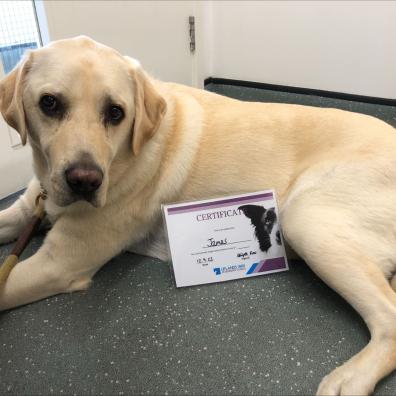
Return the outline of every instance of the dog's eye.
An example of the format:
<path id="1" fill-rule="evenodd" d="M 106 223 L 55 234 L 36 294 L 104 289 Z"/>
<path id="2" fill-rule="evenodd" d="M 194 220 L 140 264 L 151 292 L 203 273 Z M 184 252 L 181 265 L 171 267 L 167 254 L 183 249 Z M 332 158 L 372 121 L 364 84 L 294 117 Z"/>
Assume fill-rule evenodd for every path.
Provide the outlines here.
<path id="1" fill-rule="evenodd" d="M 48 115 L 52 115 L 56 113 L 58 111 L 59 107 L 59 103 L 55 97 L 51 95 L 43 95 L 40 100 L 39 104 L 41 109 L 44 113 Z"/>
<path id="2" fill-rule="evenodd" d="M 107 121 L 114 125 L 116 125 L 120 123 L 124 117 L 124 112 L 122 108 L 118 106 L 112 105 L 107 109 L 106 120 Z"/>

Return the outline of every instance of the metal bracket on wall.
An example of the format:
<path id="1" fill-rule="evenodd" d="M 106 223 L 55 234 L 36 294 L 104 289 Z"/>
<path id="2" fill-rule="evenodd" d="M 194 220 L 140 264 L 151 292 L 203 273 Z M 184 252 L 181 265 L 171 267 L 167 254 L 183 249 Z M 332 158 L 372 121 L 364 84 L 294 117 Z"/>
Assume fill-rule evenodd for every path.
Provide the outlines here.
<path id="1" fill-rule="evenodd" d="M 195 40 L 195 17 L 193 16 L 189 16 L 189 27 L 190 45 L 190 51 L 191 53 L 195 52 L 196 43 Z"/>

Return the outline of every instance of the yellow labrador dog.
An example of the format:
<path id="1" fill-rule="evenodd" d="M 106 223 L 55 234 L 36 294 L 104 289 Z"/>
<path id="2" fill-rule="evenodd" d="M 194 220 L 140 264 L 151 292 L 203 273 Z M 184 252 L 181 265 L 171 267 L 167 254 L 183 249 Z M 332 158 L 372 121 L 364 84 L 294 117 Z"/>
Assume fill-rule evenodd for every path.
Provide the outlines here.
<path id="1" fill-rule="evenodd" d="M 36 178 L 16 203 L 0 213 L 0 242 L 4 243 L 16 237 L 31 215 L 40 184 L 48 191 L 46 209 L 53 226 L 38 252 L 15 267 L 6 284 L 0 291 L 0 308 L 7 309 L 53 295 L 87 288 L 94 274 L 113 256 L 135 244 L 141 244 L 148 254 L 164 258 L 160 229 L 160 204 L 275 188 L 279 198 L 284 237 L 291 246 L 323 280 L 338 292 L 362 315 L 371 333 L 371 340 L 363 350 L 323 379 L 317 393 L 326 395 L 365 394 L 372 392 L 377 382 L 396 368 L 396 295 L 392 287 L 392 277 L 396 270 L 396 134 L 393 127 L 373 117 L 338 110 L 279 104 L 246 103 L 188 87 L 154 80 L 145 73 L 138 62 L 85 37 L 59 41 L 29 54 L 0 84 L 0 109 L 6 121 L 20 133 L 23 142 L 29 141 L 33 151 Z"/>

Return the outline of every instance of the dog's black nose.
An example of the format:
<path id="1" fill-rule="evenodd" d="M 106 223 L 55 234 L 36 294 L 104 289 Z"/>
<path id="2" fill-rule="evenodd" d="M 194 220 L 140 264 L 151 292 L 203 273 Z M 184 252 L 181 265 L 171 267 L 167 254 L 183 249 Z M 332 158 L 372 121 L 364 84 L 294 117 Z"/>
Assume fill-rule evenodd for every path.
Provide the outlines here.
<path id="1" fill-rule="evenodd" d="M 103 179 L 103 173 L 96 165 L 92 164 L 76 164 L 68 168 L 65 172 L 65 176 L 67 183 L 71 189 L 74 193 L 82 195 L 91 193 L 95 191 L 99 188 L 102 183 Z"/>

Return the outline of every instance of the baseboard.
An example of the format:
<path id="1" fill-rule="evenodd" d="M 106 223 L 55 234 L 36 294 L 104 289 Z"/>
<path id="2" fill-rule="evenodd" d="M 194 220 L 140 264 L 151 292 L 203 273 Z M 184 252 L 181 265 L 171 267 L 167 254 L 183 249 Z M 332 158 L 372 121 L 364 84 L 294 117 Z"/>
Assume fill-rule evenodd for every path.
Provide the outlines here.
<path id="1" fill-rule="evenodd" d="M 230 79 L 213 77 L 210 77 L 204 80 L 204 85 L 211 84 L 238 86 L 262 89 L 283 92 L 317 96 L 350 101 L 361 102 L 380 105 L 392 106 L 396 106 L 396 99 L 392 99 L 375 97 L 360 95 L 337 92 L 322 90 L 298 87 L 287 86 L 274 84 Z"/>

